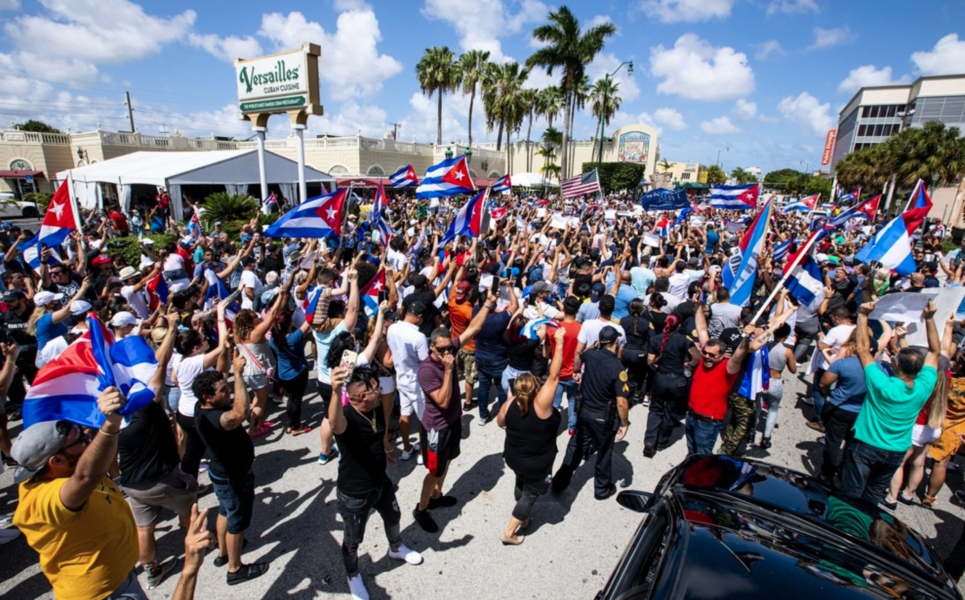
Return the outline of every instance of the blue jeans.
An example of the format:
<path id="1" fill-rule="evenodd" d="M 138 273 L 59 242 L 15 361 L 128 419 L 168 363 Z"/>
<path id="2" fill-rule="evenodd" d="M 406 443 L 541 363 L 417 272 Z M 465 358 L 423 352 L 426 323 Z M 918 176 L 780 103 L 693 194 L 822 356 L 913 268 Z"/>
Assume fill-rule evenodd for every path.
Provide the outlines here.
<path id="1" fill-rule="evenodd" d="M 558 409 L 561 405 L 564 391 L 566 392 L 568 405 L 567 404 L 568 417 L 567 428 L 571 431 L 575 430 L 577 421 L 577 416 L 575 408 L 576 397 L 578 386 L 575 380 L 571 379 L 569 380 L 560 380 L 555 393 L 553 404 L 554 408 Z"/>
<path id="2" fill-rule="evenodd" d="M 712 454 L 718 437 L 723 426 L 723 420 L 708 422 L 697 419 L 689 411 L 685 421 L 685 430 L 688 452 L 690 454 Z"/>
<path id="3" fill-rule="evenodd" d="M 821 416 L 826 400 L 823 394 L 821 394 L 818 383 L 825 372 L 824 368 L 815 370 L 811 393 L 815 410 L 818 416 L 817 421 L 821 421 Z"/>
<path id="4" fill-rule="evenodd" d="M 501 379 L 504 371 L 508 365 L 507 360 L 492 361 L 480 359 L 477 353 L 476 362 L 476 368 L 479 381 L 477 392 L 477 400 L 481 419 L 488 420 L 490 415 L 489 404 L 490 390 L 494 383 L 497 390 L 497 402 L 492 411 L 498 413 L 502 404 L 507 398 L 507 392 L 501 385 Z"/>
<path id="5" fill-rule="evenodd" d="M 853 438 L 846 447 L 841 476 L 841 492 L 855 498 L 860 498 L 874 505 L 882 501 L 896 471 L 903 464 L 905 452 L 883 450 Z"/>

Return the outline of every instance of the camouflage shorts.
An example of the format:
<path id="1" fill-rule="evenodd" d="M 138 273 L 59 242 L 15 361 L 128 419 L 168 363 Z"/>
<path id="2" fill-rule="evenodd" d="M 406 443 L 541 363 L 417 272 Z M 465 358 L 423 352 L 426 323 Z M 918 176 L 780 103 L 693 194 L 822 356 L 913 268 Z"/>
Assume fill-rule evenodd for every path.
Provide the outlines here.
<path id="1" fill-rule="evenodd" d="M 464 377 L 467 383 L 474 386 L 478 381 L 474 351 L 468 351 L 461 349 L 457 351 L 456 360 L 457 372 L 460 377 Z"/>

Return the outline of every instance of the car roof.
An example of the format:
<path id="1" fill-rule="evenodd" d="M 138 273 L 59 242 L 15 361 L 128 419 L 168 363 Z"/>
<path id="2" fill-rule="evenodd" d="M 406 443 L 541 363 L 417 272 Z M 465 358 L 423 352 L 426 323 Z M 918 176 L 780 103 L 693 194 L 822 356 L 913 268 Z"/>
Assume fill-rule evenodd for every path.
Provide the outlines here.
<path id="1" fill-rule="evenodd" d="M 754 460 L 739 460 L 724 456 L 691 456 L 661 482 L 666 496 L 673 499 L 684 524 L 682 531 L 688 542 L 679 550 L 687 555 L 679 562 L 681 571 L 676 598 L 707 598 L 708 586 L 746 598 L 781 596 L 781 600 L 802 597 L 814 599 L 884 597 L 931 598 L 941 595 L 958 599 L 954 586 L 921 536 L 892 515 L 876 507 L 837 493 L 805 474 Z M 908 588 L 908 594 L 893 593 Z"/>

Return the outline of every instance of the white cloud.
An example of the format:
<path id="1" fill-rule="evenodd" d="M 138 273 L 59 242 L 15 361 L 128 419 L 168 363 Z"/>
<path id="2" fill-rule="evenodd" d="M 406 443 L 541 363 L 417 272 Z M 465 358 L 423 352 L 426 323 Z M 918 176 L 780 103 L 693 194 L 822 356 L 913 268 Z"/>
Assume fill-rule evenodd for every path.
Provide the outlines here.
<path id="1" fill-rule="evenodd" d="M 20 8 L 20 0 L 0 0 L 0 10 L 16 10 Z"/>
<path id="2" fill-rule="evenodd" d="M 598 80 L 603 78 L 605 74 L 612 73 L 623 61 L 612 53 L 600 53 L 594 59 L 586 68 L 586 72 L 592 84 Z M 626 66 L 615 75 L 611 79 L 619 84 L 619 95 L 624 102 L 632 101 L 640 95 L 640 90 L 632 75 L 628 75 Z"/>
<path id="3" fill-rule="evenodd" d="M 501 0 L 426 0 L 422 13 L 426 19 L 446 21 L 453 26 L 460 35 L 460 46 L 463 51 L 474 49 L 487 50 L 491 53 L 490 60 L 497 62 L 505 62 L 513 59 L 503 54 L 500 38 L 520 31 L 527 25 L 544 21 L 549 11 L 549 6 L 538 0 L 523 0 L 517 13 L 511 13 Z"/>
<path id="4" fill-rule="evenodd" d="M 289 48 L 294 40 L 321 44 L 323 54 L 319 59 L 319 69 L 321 76 L 331 84 L 331 96 L 336 99 L 372 96 L 380 91 L 384 80 L 401 72 L 403 67 L 399 61 L 386 54 L 380 54 L 376 44 L 382 39 L 378 21 L 372 9 L 345 11 L 338 16 L 335 34 L 326 33 L 319 23 L 307 20 L 302 13 L 294 11 L 286 15 L 275 13 L 263 15 L 259 34 L 273 41 L 277 50 Z"/>
<path id="5" fill-rule="evenodd" d="M 830 113 L 830 103 L 821 104 L 816 98 L 807 92 L 803 92 L 796 97 L 785 97 L 778 104 L 779 113 L 787 120 L 798 124 L 808 133 L 817 136 L 825 136 L 827 131 L 836 127 L 837 121 Z"/>
<path id="6" fill-rule="evenodd" d="M 584 24 L 587 29 L 600 25 L 613 22 L 611 17 L 608 15 L 597 15 Z"/>
<path id="7" fill-rule="evenodd" d="M 386 112 L 379 107 L 370 105 L 359 105 L 353 102 L 348 102 L 341 105 L 337 113 L 325 115 L 321 117 L 314 117 L 308 121 L 308 134 L 315 135 L 326 133 L 332 135 L 355 135 L 361 130 L 362 135 L 370 137 L 381 138 L 388 128 Z M 398 165 L 382 166 L 387 169 L 391 169 Z"/>
<path id="8" fill-rule="evenodd" d="M 661 108 L 654 111 L 653 119 L 655 122 L 664 126 L 668 129 L 675 131 L 686 129 L 687 125 L 681 113 L 672 108 Z"/>
<path id="9" fill-rule="evenodd" d="M 340 12 L 352 10 L 367 10 L 371 9 L 371 6 L 362 0 L 334 0 L 333 7 L 336 11 Z"/>
<path id="10" fill-rule="evenodd" d="M 741 133 L 742 130 L 736 126 L 732 124 L 729 118 L 725 116 L 721 116 L 710 120 L 701 122 L 700 127 L 703 132 L 710 135 L 723 135 Z"/>
<path id="11" fill-rule="evenodd" d="M 649 17 L 654 18 L 664 23 L 693 22 L 707 21 L 716 18 L 722 19 L 730 16 L 735 0 L 641 0 L 639 6 Z"/>
<path id="12" fill-rule="evenodd" d="M 767 6 L 767 14 L 772 15 L 777 13 L 794 14 L 801 14 L 811 12 L 819 12 L 819 7 L 814 0 L 774 0 Z"/>
<path id="13" fill-rule="evenodd" d="M 229 36 L 222 38 L 214 34 L 204 34 L 190 33 L 187 39 L 191 45 L 202 48 L 219 59 L 229 62 L 239 58 L 244 59 L 252 58 L 262 55 L 262 50 L 260 44 L 256 39 L 250 36 L 241 37 Z"/>
<path id="14" fill-rule="evenodd" d="M 757 51 L 755 56 L 758 60 L 763 61 L 767 60 L 772 54 L 782 56 L 786 54 L 780 43 L 776 40 L 768 40 L 757 46 Z"/>
<path id="15" fill-rule="evenodd" d="M 542 89 L 547 87 L 560 85 L 562 75 L 557 68 L 552 76 L 548 75 L 544 69 L 540 68 L 536 68 L 530 71 L 524 86 L 526 88 Z"/>
<path id="16" fill-rule="evenodd" d="M 708 101 L 724 100 L 746 96 L 755 90 L 754 72 L 747 64 L 747 56 L 729 47 L 714 47 L 691 32 L 681 36 L 670 50 L 661 45 L 651 49 L 650 62 L 652 76 L 664 79 L 657 87 L 658 93 L 675 94 L 685 98 Z"/>
<path id="17" fill-rule="evenodd" d="M 960 73 L 965 72 L 965 40 L 960 40 L 957 33 L 952 33 L 941 38 L 931 51 L 922 51 L 914 52 L 911 56 L 911 61 L 916 65 L 918 72 L 924 75 L 938 75 Z"/>
<path id="18" fill-rule="evenodd" d="M 38 57 L 106 64 L 122 64 L 158 53 L 165 44 L 183 38 L 193 25 L 196 15 L 191 9 L 169 18 L 147 15 L 141 6 L 125 0 L 42 0 L 51 16 L 22 16 L 4 26 L 6 34 L 23 51 Z M 109 24 L 109 30 L 105 30 L 105 24 Z"/>
<path id="19" fill-rule="evenodd" d="M 842 81 L 839 86 L 839 92 L 854 92 L 863 87 L 874 86 L 884 86 L 905 83 L 909 82 L 909 78 L 906 74 L 895 80 L 892 75 L 892 68 L 889 66 L 879 70 L 873 65 L 864 65 L 851 70 L 847 78 Z"/>
<path id="20" fill-rule="evenodd" d="M 813 32 L 815 41 L 808 49 L 821 49 L 847 43 L 854 41 L 856 34 L 853 34 L 848 26 L 843 27 L 827 29 L 819 27 L 814 28 Z"/>
<path id="21" fill-rule="evenodd" d="M 737 99 L 735 107 L 735 111 L 740 118 L 746 120 L 754 120 L 757 116 L 757 107 L 756 103 L 742 99 Z"/>

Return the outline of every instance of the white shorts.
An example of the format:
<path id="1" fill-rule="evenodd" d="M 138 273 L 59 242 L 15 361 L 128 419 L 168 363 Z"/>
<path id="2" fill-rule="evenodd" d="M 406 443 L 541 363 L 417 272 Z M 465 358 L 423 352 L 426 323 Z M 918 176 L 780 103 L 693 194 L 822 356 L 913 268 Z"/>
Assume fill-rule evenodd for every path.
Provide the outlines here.
<path id="1" fill-rule="evenodd" d="M 379 377 L 380 391 L 381 395 L 394 394 L 396 390 L 396 385 L 394 377 Z"/>
<path id="2" fill-rule="evenodd" d="M 400 399 L 400 415 L 408 417 L 414 413 L 421 421 L 424 410 L 425 403 L 423 395 L 420 390 L 416 391 L 402 387 L 398 388 Z"/>
<path id="3" fill-rule="evenodd" d="M 940 437 L 942 429 L 941 428 L 933 429 L 926 424 L 923 425 L 915 424 L 913 428 L 912 437 L 912 442 L 915 447 L 920 447 L 934 442 Z"/>

